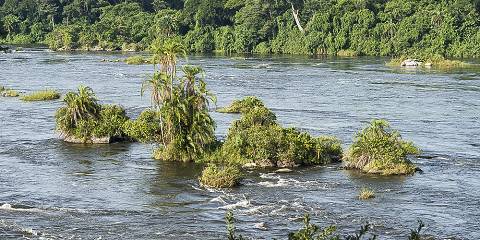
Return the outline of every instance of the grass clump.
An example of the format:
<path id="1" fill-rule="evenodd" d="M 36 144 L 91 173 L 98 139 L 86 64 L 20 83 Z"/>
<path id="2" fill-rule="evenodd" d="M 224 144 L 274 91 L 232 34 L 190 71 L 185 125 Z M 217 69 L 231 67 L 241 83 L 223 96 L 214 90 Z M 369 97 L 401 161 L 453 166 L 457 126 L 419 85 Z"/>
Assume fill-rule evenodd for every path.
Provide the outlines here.
<path id="1" fill-rule="evenodd" d="M 336 138 L 327 136 L 313 137 L 307 133 L 301 132 L 294 128 L 284 128 L 277 123 L 275 114 L 267 108 L 263 106 L 257 106 L 243 114 L 241 119 L 234 121 L 229 130 L 226 140 L 216 152 L 207 158 L 207 161 L 218 162 L 224 162 L 240 164 L 247 164 L 262 167 L 293 167 L 301 165 L 314 165 L 325 164 L 339 160 L 342 153 L 341 142 Z"/>
<path id="2" fill-rule="evenodd" d="M 18 91 L 12 89 L 8 89 L 4 87 L 1 87 L 4 89 L 0 89 L 1 91 L 0 90 L 0 95 L 3 97 L 17 97 L 21 95 L 18 92 Z"/>
<path id="3" fill-rule="evenodd" d="M 240 168 L 235 165 L 229 165 L 221 166 L 210 164 L 202 171 L 201 177 L 199 179 L 200 183 L 205 186 L 215 188 L 231 188 L 237 186 L 242 178 L 242 173 Z"/>
<path id="4" fill-rule="evenodd" d="M 254 96 L 248 96 L 240 100 L 236 100 L 232 102 L 229 106 L 222 108 L 218 109 L 217 112 L 226 113 L 245 113 L 250 110 L 255 108 L 256 107 L 264 107 L 264 105 L 262 101 L 258 98 Z"/>
<path id="5" fill-rule="evenodd" d="M 56 115 L 56 128 L 67 139 L 74 142 L 90 143 L 95 142 L 95 139 L 102 138 L 107 138 L 111 141 L 123 139 L 127 136 L 122 130 L 123 124 L 128 120 L 125 111 L 122 107 L 114 105 L 100 105 L 97 100 L 91 88 L 83 86 L 79 86 L 78 92 L 71 92 L 67 93 L 64 100 L 65 105 L 57 110 Z"/>
<path id="6" fill-rule="evenodd" d="M 41 90 L 43 91 L 38 91 L 33 93 L 29 95 L 26 95 L 21 98 L 24 101 L 45 101 L 59 99 L 61 95 L 60 94 L 60 93 L 54 90 Z"/>
<path id="7" fill-rule="evenodd" d="M 138 55 L 134 55 L 136 56 L 131 56 L 125 59 L 124 62 L 131 65 L 151 64 L 153 64 L 152 63 L 151 59 L 143 58 L 145 57 Z"/>
<path id="8" fill-rule="evenodd" d="M 412 155 L 419 154 L 420 151 L 412 142 L 403 140 L 399 132 L 391 129 L 389 123 L 384 120 L 373 120 L 368 127 L 365 128 L 356 135 L 355 140 L 346 153 L 343 158 L 346 168 L 359 169 L 365 172 L 386 175 L 398 175 L 413 174 L 417 169 L 415 165 L 407 158 L 408 155 Z"/>
<path id="9" fill-rule="evenodd" d="M 370 199 L 375 198 L 375 192 L 371 189 L 365 187 L 361 189 L 358 197 L 361 200 L 366 200 Z"/>

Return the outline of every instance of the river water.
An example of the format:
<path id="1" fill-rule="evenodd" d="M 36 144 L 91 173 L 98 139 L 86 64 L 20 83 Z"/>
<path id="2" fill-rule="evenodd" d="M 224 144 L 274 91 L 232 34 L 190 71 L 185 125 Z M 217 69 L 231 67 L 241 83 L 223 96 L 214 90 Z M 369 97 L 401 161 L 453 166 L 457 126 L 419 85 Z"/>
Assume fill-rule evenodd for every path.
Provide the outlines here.
<path id="1" fill-rule="evenodd" d="M 247 95 L 259 96 L 274 111 L 282 124 L 296 127 L 315 135 L 325 134 L 338 136 L 344 143 L 344 149 L 352 142 L 352 136 L 373 118 L 385 118 L 408 139 L 414 141 L 423 151 L 422 155 L 411 159 L 425 172 L 405 177 L 374 177 L 340 169 L 341 165 L 297 169 L 291 173 L 250 172 L 239 188 L 220 191 L 200 187 L 197 180 L 202 169 L 200 165 L 156 161 L 151 159 L 152 145 L 136 143 L 89 146 L 70 145 L 62 142 L 54 131 L 54 112 L 62 105 L 61 101 L 27 103 L 15 98 L 0 98 L 0 239 L 225 239 L 224 214 L 231 209 L 235 215 L 238 233 L 256 239 L 286 239 L 288 232 L 301 227 L 301 217 L 308 212 L 319 226 L 335 224 L 341 233 L 350 233 L 368 221 L 373 225 L 373 232 L 381 235 L 381 239 L 404 239 L 420 218 L 427 226 L 424 232 L 441 238 L 480 239 L 480 70 L 475 68 L 456 71 L 417 70 L 385 67 L 383 58 L 350 58 L 254 57 L 190 56 L 188 62 L 205 67 L 209 89 L 216 93 L 219 107 Z M 122 59 L 126 55 L 97 53 L 79 54 L 57 53 L 39 49 L 28 49 L 20 52 L 0 55 L 0 84 L 26 92 L 48 88 L 57 89 L 63 93 L 73 90 L 80 84 L 91 86 L 103 103 L 117 103 L 123 105 L 131 117 L 136 117 L 142 109 L 149 106 L 149 98 L 140 96 L 141 81 L 153 70 L 151 65 L 127 65 L 120 62 L 102 62 L 101 59 Z M 230 123 L 239 116 L 211 112 L 217 123 L 217 134 L 224 137 Z M 362 187 L 369 187 L 375 190 L 377 198 L 367 201 L 356 200 L 357 194 Z M 260 223 L 267 228 L 262 230 L 257 228 Z"/>

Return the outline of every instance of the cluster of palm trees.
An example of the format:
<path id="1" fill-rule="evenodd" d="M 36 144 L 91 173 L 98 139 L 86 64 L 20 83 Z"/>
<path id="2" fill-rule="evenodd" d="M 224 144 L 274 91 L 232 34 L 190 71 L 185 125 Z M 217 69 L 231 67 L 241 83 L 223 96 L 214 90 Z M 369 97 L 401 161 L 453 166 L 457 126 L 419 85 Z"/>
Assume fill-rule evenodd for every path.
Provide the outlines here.
<path id="1" fill-rule="evenodd" d="M 83 86 L 78 87 L 78 92 L 70 92 L 65 95 L 64 101 L 66 106 L 62 107 L 57 111 L 56 115 L 57 127 L 63 135 L 73 135 L 73 132 L 79 123 L 84 120 L 92 119 L 96 119 L 100 116 L 101 106 L 98 102 L 93 90 L 89 87 Z"/>
<path id="2" fill-rule="evenodd" d="M 204 78 L 204 71 L 201 67 L 187 65 L 182 67 L 183 77 L 177 77 L 177 61 L 180 54 L 186 57 L 186 48 L 174 39 L 155 41 L 151 48 L 153 55 L 154 74 L 142 83 L 142 96 L 146 91 L 150 91 L 152 107 L 158 116 L 161 131 L 159 151 L 156 151 L 155 158 L 167 160 L 172 160 L 191 161 L 200 156 L 211 143 L 215 142 L 214 129 L 215 131 L 215 124 L 208 112 L 208 107 L 210 103 L 215 102 L 215 96 L 208 91 Z"/>

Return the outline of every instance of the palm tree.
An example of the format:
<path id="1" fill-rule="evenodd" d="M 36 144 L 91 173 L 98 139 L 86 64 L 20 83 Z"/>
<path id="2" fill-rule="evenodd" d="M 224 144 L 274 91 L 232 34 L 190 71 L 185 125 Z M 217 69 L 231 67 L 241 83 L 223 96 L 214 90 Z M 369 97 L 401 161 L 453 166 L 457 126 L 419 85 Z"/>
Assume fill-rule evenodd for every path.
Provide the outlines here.
<path id="1" fill-rule="evenodd" d="M 61 108 L 56 112 L 57 128 L 64 134 L 71 134 L 79 122 L 79 121 L 89 119 L 91 118 L 96 119 L 98 118 L 100 113 L 101 107 L 98 103 L 93 91 L 90 87 L 82 86 L 82 85 L 78 88 L 78 92 L 70 92 L 65 95 L 64 101 L 67 105 Z"/>

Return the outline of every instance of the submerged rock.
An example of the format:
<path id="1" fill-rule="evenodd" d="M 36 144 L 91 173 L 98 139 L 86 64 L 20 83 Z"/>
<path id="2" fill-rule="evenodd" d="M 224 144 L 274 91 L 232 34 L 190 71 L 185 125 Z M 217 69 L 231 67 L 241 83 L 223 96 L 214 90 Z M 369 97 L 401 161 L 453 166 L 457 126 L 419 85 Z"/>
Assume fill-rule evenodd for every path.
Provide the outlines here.
<path id="1" fill-rule="evenodd" d="M 282 168 L 277 170 L 276 169 L 275 173 L 288 173 L 293 172 L 293 170 L 288 168 Z"/>
<path id="2" fill-rule="evenodd" d="M 423 63 L 415 59 L 407 59 L 403 61 L 402 60 L 401 66 L 404 67 L 416 67 L 421 65 Z"/>

